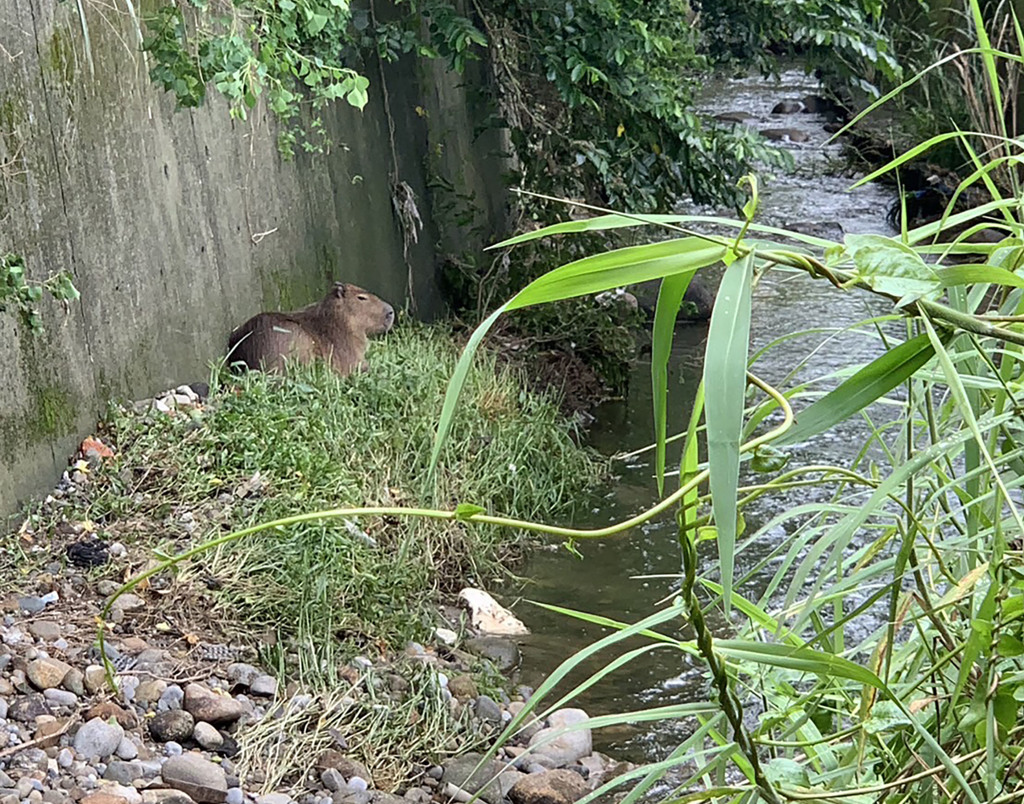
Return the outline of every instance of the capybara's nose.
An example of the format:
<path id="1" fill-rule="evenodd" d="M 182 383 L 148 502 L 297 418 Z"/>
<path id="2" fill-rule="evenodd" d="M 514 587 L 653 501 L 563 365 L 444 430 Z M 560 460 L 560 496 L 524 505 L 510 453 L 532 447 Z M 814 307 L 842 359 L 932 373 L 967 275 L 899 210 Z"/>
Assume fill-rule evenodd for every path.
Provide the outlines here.
<path id="1" fill-rule="evenodd" d="M 385 329 L 388 330 L 392 327 L 395 319 L 395 312 L 393 307 L 389 304 L 385 303 L 385 313 L 384 317 L 385 321 Z"/>

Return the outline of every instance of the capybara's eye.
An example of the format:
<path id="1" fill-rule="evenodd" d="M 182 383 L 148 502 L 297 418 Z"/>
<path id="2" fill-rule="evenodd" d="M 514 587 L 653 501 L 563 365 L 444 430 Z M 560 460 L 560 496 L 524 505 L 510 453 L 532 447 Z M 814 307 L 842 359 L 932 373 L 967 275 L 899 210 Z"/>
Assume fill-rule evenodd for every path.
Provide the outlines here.
<path id="1" fill-rule="evenodd" d="M 365 294 L 360 294 L 358 297 L 359 300 L 364 301 L 368 300 L 368 298 Z"/>

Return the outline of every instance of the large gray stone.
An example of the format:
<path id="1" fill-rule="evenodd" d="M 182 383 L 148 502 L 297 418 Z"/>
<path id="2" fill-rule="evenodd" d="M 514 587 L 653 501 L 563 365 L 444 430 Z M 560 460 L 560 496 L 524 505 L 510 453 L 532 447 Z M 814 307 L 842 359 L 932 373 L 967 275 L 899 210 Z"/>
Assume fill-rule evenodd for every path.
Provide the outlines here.
<path id="1" fill-rule="evenodd" d="M 73 740 L 73 747 L 77 755 L 82 758 L 98 757 L 104 759 L 114 753 L 124 736 L 124 728 L 115 721 L 107 721 L 97 717 L 90 720 L 80 727 Z"/>
<path id="2" fill-rule="evenodd" d="M 149 730 L 153 738 L 161 742 L 173 741 L 180 742 L 191 738 L 194 730 L 195 720 L 189 712 L 178 709 L 173 709 L 156 714 L 149 723 Z"/>
<path id="3" fill-rule="evenodd" d="M 442 783 L 451 784 L 471 794 L 479 794 L 482 799 L 490 804 L 500 804 L 504 796 L 497 778 L 504 765 L 496 760 L 489 760 L 481 764 L 482 755 L 478 753 L 470 753 L 442 762 L 443 772 Z"/>
<path id="4" fill-rule="evenodd" d="M 481 636 L 472 638 L 466 640 L 465 645 L 466 650 L 476 655 L 490 660 L 500 672 L 506 672 L 513 669 L 521 663 L 521 655 L 517 644 L 509 638 L 497 636 Z"/>
<path id="5" fill-rule="evenodd" d="M 229 696 L 216 693 L 202 685 L 191 683 L 184 690 L 184 709 L 190 713 L 196 720 L 216 724 L 231 723 L 238 720 L 246 711 L 246 707 L 240 702 Z"/>
<path id="6" fill-rule="evenodd" d="M 548 719 L 549 727 L 539 731 L 529 741 L 530 748 L 552 760 L 556 767 L 563 767 L 591 754 L 593 749 L 591 730 L 583 725 L 588 719 L 588 715 L 581 709 L 567 708 L 552 713 Z"/>
<path id="7" fill-rule="evenodd" d="M 197 802 L 203 802 L 207 804 L 220 804 L 225 801 L 228 787 L 225 772 L 220 766 L 208 761 L 196 753 L 187 753 L 179 756 L 169 757 L 164 764 L 161 773 L 164 783 L 170 787 L 184 792 Z"/>

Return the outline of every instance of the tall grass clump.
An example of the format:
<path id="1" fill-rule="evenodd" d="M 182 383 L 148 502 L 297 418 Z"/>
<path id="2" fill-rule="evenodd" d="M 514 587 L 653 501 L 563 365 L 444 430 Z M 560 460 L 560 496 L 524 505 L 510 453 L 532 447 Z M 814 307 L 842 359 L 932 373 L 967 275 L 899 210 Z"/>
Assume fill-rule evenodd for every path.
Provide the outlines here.
<path id="1" fill-rule="evenodd" d="M 653 226 L 672 232 L 673 239 L 596 254 L 557 268 L 518 292 L 475 332 L 449 387 L 434 457 L 443 466 L 446 433 L 460 426 L 460 392 L 485 331 L 506 311 L 651 279 L 662 280 L 654 327 L 652 374 L 658 482 L 672 487 L 655 509 L 615 526 L 592 531 L 537 527 L 579 541 L 627 531 L 658 511 L 675 510 L 681 568 L 670 600 L 638 624 L 615 622 L 596 612 L 561 611 L 612 630 L 605 638 L 563 662 L 506 729 L 509 737 L 540 709 L 560 706 L 645 652 L 661 650 L 705 667 L 709 700 L 601 716 L 591 727 L 685 719 L 693 724 L 691 736 L 663 757 L 613 780 L 583 800 L 584 804 L 618 786 L 633 803 L 660 782 L 660 801 L 984 802 L 1006 804 L 1024 799 L 1024 214 L 1018 176 L 1024 144 L 1008 113 L 1024 42 L 1017 18 L 991 20 L 978 0 L 965 6 L 978 43 L 970 50 L 987 85 L 973 99 L 990 99 L 992 130 L 954 131 L 920 144 L 882 169 L 891 171 L 944 143 L 955 143 L 972 171 L 952 193 L 943 217 L 892 236 L 851 234 L 835 242 L 756 224 L 757 183 L 739 221 L 675 215 L 643 216 L 611 214 L 561 224 L 510 239 L 505 247 L 542 237 L 633 226 Z M 815 376 L 765 381 L 749 348 L 754 288 L 768 272 L 832 285 L 836 294 L 868 293 L 891 302 L 891 312 L 850 329 L 859 338 L 874 333 L 878 357 Z M 679 474 L 666 472 L 666 365 L 681 297 L 693 275 L 715 264 L 726 268 L 710 326 L 701 387 L 683 441 Z M 838 426 L 853 418 L 864 422 L 855 457 L 842 463 L 808 461 Z M 594 655 L 615 648 L 606 666 L 566 692 L 565 680 Z M 988 27 L 1014 31 L 1012 52 L 992 47 Z M 755 499 L 772 498 L 769 522 L 743 516 Z M 957 201 L 972 187 L 985 196 L 964 208 Z M 747 549 L 758 556 L 742 564 L 736 558 Z"/>
<path id="2" fill-rule="evenodd" d="M 579 441 L 554 399 L 527 392 L 521 376 L 489 357 L 470 375 L 466 411 L 446 449 L 446 469 L 431 478 L 426 471 L 438 409 L 457 354 L 450 331 L 408 324 L 371 346 L 370 369 L 342 379 L 323 366 L 297 367 L 286 378 L 255 372 L 224 381 L 203 410 L 190 416 L 116 409 L 108 426 L 118 457 L 93 478 L 88 517 L 121 541 L 152 541 L 154 518 L 168 541 L 163 550 L 176 551 L 224 532 L 323 508 L 477 504 L 484 509 L 535 517 L 557 510 L 567 512 L 602 473 L 602 461 Z M 277 630 L 280 667 L 311 681 L 331 681 L 341 654 L 401 644 L 428 634 L 430 602 L 472 580 L 487 583 L 506 576 L 517 553 L 518 537 L 464 521 L 338 518 L 279 529 L 208 552 L 200 565 L 183 564 L 181 576 L 232 634 Z"/>

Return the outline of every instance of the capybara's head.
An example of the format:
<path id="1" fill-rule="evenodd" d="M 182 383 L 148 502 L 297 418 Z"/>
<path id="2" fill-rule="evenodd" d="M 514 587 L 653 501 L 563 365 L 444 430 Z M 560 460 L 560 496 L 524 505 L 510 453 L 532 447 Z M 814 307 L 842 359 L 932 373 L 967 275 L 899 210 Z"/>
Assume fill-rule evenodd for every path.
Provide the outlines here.
<path id="1" fill-rule="evenodd" d="M 394 308 L 388 303 L 371 293 L 355 285 L 340 282 L 334 284 L 328 294 L 327 300 L 338 315 L 344 317 L 352 330 L 370 335 L 383 334 L 390 330 L 394 322 L 395 316 Z"/>

